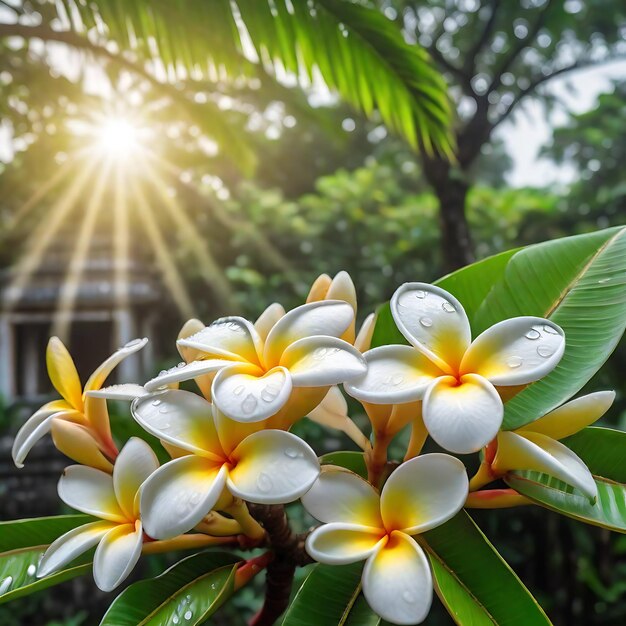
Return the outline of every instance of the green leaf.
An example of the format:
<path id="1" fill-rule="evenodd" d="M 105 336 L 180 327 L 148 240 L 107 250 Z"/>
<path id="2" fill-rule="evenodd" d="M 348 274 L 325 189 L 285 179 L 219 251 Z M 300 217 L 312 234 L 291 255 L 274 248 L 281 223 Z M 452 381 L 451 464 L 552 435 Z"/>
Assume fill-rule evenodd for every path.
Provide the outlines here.
<path id="1" fill-rule="evenodd" d="M 453 272 L 436 281 L 435 284 L 453 294 L 462 304 L 474 329 L 473 320 L 480 306 L 495 284 L 503 278 L 509 260 L 521 249 L 517 248 L 500 253 Z M 474 337 L 478 333 L 474 332 Z"/>
<path id="2" fill-rule="evenodd" d="M 316 564 L 296 594 L 282 622 L 282 626 L 378 626 L 382 620 L 370 609 L 361 593 L 361 578 L 363 563 L 359 562 L 350 565 L 334 566 L 322 564 Z"/>
<path id="3" fill-rule="evenodd" d="M 328 453 L 319 458 L 322 465 L 336 465 L 347 469 L 365 478 L 367 477 L 367 469 L 363 453 L 350 451 Z"/>
<path id="4" fill-rule="evenodd" d="M 474 317 L 474 330 L 479 332 L 504 319 L 521 315 L 533 315 L 549 318 L 564 329 L 566 337 L 566 349 L 561 362 L 548 376 L 528 387 L 505 405 L 504 429 L 515 429 L 538 418 L 573 396 L 599 369 L 617 345 L 626 327 L 626 228 L 618 227 L 589 234 L 574 236 L 531 246 L 518 252 L 509 260 L 502 278 L 490 291 Z"/>
<path id="5" fill-rule="evenodd" d="M 204 623 L 234 592 L 234 578 L 239 560 L 237 556 L 226 553 L 206 552 L 185 558 L 157 577 L 132 584 L 115 599 L 101 621 L 100 626 L 173 626 L 177 625 L 192 626 Z"/>
<path id="6" fill-rule="evenodd" d="M 421 535 L 422 543 L 430 560 L 436 590 L 444 605 L 457 624 L 480 626 L 484 624 L 514 626 L 544 626 L 551 623 L 534 598 L 480 530 L 466 512 L 462 511 L 453 518 L 441 526 Z"/>
<path id="7" fill-rule="evenodd" d="M 585 463 L 593 475 L 604 477 L 615 482 L 626 483 L 626 464 L 624 460 L 626 456 L 626 432 L 607 428 L 595 427 L 589 427 L 561 441 L 565 445 L 578 455 Z"/>
<path id="8" fill-rule="evenodd" d="M 508 473 L 504 481 L 518 492 L 544 507 L 586 523 L 598 526 L 622 533 L 626 533 L 626 486 L 601 477 L 594 477 L 598 490 L 598 497 L 595 504 L 591 504 L 588 498 L 570 486 L 559 480 L 539 472 L 524 471 Z"/>
<path id="9" fill-rule="evenodd" d="M 435 284 L 451 293 L 462 303 L 471 324 L 476 311 L 494 285 L 502 278 L 507 264 L 510 259 L 519 249 L 513 249 L 490 257 L 466 267 L 460 269 L 436 281 Z M 379 307 L 371 345 L 371 348 L 391 344 L 407 344 L 406 340 L 397 328 L 392 316 L 389 303 L 385 303 Z"/>
<path id="10" fill-rule="evenodd" d="M 61 535 L 78 526 L 90 522 L 93 518 L 83 515 L 66 515 L 4 522 L 0 522 L 0 587 L 7 586 L 0 598 L 0 604 L 38 591 L 88 572 L 91 567 L 88 556 L 83 556 L 73 565 L 42 579 L 36 579 L 36 571 L 40 560 L 49 545 Z"/>
<path id="11" fill-rule="evenodd" d="M 527 471 L 510 473 L 505 479 L 510 486 L 540 505 L 583 522 L 599 526 L 626 534 L 626 484 L 626 466 L 624 462 L 624 454 L 626 450 L 626 433 L 606 428 L 589 427 L 561 441 L 583 460 L 593 475 L 598 489 L 598 499 L 593 505 L 577 490 L 561 481 L 542 473 Z"/>

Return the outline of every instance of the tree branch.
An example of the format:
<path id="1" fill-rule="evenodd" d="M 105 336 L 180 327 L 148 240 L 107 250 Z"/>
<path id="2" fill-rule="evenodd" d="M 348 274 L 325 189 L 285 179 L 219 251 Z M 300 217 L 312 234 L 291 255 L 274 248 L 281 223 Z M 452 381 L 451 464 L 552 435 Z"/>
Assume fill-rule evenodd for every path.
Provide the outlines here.
<path id="1" fill-rule="evenodd" d="M 272 626 L 288 606 L 291 591 L 296 567 L 313 562 L 304 549 L 306 534 L 302 535 L 295 534 L 290 526 L 283 505 L 261 505 L 248 503 L 248 507 L 252 516 L 263 525 L 267 533 L 270 545 L 274 554 L 274 558 L 267 567 L 265 599 L 261 609 L 251 622 L 251 626 Z"/>
<path id="2" fill-rule="evenodd" d="M 21 24 L 0 24 L 0 38 L 15 36 L 27 39 L 40 39 L 45 42 L 57 42 L 66 44 L 75 48 L 85 50 L 116 63 L 141 77 L 158 89 L 165 92 L 171 97 L 177 100 L 187 100 L 183 93 L 171 85 L 161 82 L 143 67 L 127 58 L 91 41 L 86 37 L 71 31 L 56 31 L 45 26 L 32 26 Z"/>
<path id="3" fill-rule="evenodd" d="M 501 84 L 502 75 L 508 71 L 522 51 L 533 42 L 539 31 L 543 26 L 553 4 L 554 0 L 547 0 L 546 4 L 539 14 L 537 18 L 527 34 L 526 37 L 522 38 L 505 59 L 493 78 L 486 95 L 498 89 Z"/>
<path id="4" fill-rule="evenodd" d="M 501 6 L 501 0 L 492 0 L 491 7 L 491 13 L 480 36 L 468 52 L 463 67 L 464 74 L 474 74 L 476 71 L 476 60 L 485 45 L 491 34 L 495 25 L 497 15 Z"/>
<path id="5" fill-rule="evenodd" d="M 522 99 L 529 95 L 540 86 L 550 80 L 558 76 L 563 74 L 614 61 L 626 59 L 626 56 L 617 56 L 606 59 L 598 60 L 579 60 L 575 62 L 557 69 L 548 74 L 537 77 L 524 89 L 520 91 L 498 119 L 492 125 L 492 130 L 494 129 L 506 119 L 507 119 Z"/>

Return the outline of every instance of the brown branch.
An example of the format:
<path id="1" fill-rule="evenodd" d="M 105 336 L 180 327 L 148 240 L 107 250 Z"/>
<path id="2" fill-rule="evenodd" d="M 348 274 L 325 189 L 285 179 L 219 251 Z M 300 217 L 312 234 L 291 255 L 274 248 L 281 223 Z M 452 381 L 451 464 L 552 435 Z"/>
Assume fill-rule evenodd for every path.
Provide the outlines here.
<path id="1" fill-rule="evenodd" d="M 539 76 L 532 80 L 528 86 L 520 91 L 498 119 L 492 125 L 491 131 L 494 129 L 510 115 L 522 99 L 529 95 L 540 86 L 550 80 L 560 75 L 570 72 L 618 60 L 624 60 L 626 57 L 622 56 L 615 56 L 609 58 L 595 61 L 593 60 L 579 60 L 570 64 L 557 69 L 545 75 Z"/>
<path id="2" fill-rule="evenodd" d="M 305 565 L 313 562 L 306 552 L 304 546 L 307 534 L 301 535 L 295 534 L 291 528 L 284 509 L 283 505 L 261 505 L 248 503 L 248 507 L 252 516 L 262 524 L 267 533 L 269 543 L 274 553 L 274 558 L 267 566 L 265 598 L 263 606 L 251 622 L 250 626 L 272 626 L 287 608 L 293 584 L 296 567 Z"/>
<path id="3" fill-rule="evenodd" d="M 491 12 L 483 30 L 480 36 L 468 52 L 464 63 L 463 70 L 466 74 L 474 74 L 476 70 L 476 60 L 478 56 L 487 42 L 492 32 L 495 25 L 497 15 L 501 6 L 501 0 L 492 0 L 491 7 Z"/>
<path id="4" fill-rule="evenodd" d="M 539 31 L 544 25 L 554 0 L 548 0 L 535 21 L 529 30 L 526 36 L 522 38 L 506 57 L 493 78 L 491 84 L 488 89 L 487 95 L 492 92 L 498 89 L 501 84 L 502 75 L 507 72 L 524 49 L 530 45 L 535 39 Z"/>

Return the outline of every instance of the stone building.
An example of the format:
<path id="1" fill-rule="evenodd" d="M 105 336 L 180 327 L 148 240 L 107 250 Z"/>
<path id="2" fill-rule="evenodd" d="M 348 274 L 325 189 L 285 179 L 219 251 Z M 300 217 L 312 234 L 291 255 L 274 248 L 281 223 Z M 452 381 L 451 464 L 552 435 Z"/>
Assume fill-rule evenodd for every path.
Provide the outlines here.
<path id="1" fill-rule="evenodd" d="M 155 305 L 161 300 L 160 287 L 153 270 L 139 258 L 133 257 L 123 263 L 115 258 L 111 236 L 99 234 L 93 237 L 87 257 L 77 266 L 71 260 L 76 241 L 69 233 L 62 237 L 57 237 L 42 261 L 23 287 L 16 286 L 17 267 L 12 267 L 0 274 L 0 395 L 7 405 L 15 402 L 36 404 L 52 391 L 46 371 L 45 350 L 48 339 L 60 319 L 64 330 L 61 337 L 73 356 L 82 381 L 116 348 L 137 337 L 154 337 L 153 329 L 156 321 Z M 138 382 L 146 379 L 154 359 L 149 345 L 139 354 L 124 361 L 113 375 L 111 382 Z M 81 277 L 74 282 L 72 304 L 65 313 L 59 313 L 59 305 L 67 288 L 67 277 L 72 274 Z"/>

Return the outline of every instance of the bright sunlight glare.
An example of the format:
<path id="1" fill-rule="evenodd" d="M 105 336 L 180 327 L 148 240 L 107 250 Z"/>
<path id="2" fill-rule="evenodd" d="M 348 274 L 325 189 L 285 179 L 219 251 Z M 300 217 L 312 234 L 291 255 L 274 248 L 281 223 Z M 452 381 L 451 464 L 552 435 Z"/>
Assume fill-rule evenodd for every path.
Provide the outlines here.
<path id="1" fill-rule="evenodd" d="M 140 136 L 139 129 L 127 119 L 123 118 L 112 117 L 104 120 L 100 128 L 96 132 L 98 149 L 108 156 L 119 158 L 128 158 L 141 147 Z"/>

